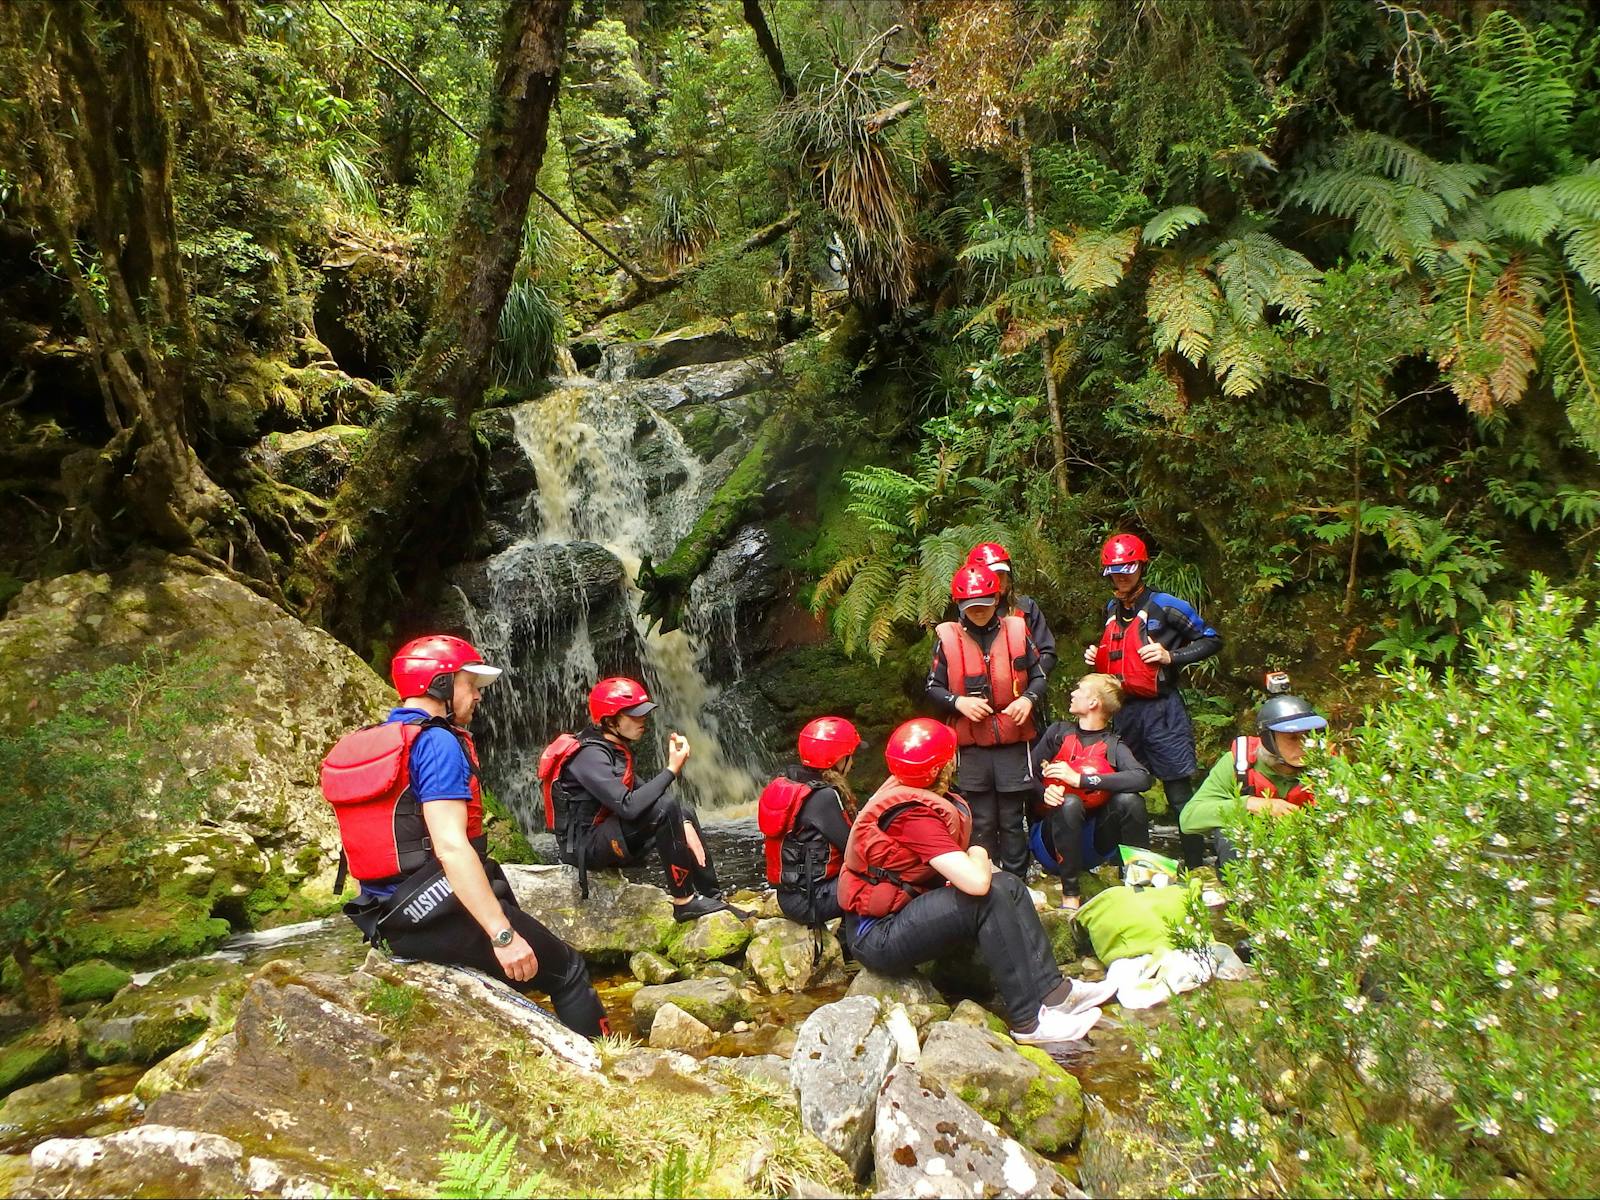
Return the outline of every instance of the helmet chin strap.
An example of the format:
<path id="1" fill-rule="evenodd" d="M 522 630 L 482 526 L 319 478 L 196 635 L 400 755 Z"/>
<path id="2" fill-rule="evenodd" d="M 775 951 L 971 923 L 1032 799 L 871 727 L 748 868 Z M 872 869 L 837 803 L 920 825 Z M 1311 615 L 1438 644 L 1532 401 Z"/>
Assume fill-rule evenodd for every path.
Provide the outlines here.
<path id="1" fill-rule="evenodd" d="M 454 673 L 441 672 L 432 679 L 425 694 L 445 705 L 447 720 L 452 724 L 456 724 L 453 708 Z"/>

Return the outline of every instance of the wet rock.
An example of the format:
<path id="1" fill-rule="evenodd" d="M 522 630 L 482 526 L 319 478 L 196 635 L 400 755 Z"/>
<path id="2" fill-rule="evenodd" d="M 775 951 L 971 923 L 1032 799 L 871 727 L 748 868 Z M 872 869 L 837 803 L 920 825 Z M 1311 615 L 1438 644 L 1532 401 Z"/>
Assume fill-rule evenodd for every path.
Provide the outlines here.
<path id="1" fill-rule="evenodd" d="M 750 983 L 750 975 L 730 962 L 713 960 L 709 962 L 693 964 L 685 969 L 690 978 L 715 978 L 726 979 L 737 987 L 742 987 Z"/>
<path id="2" fill-rule="evenodd" d="M 818 1008 L 802 1023 L 790 1062 L 791 1082 L 798 1096 L 802 1122 L 815 1137 L 842 1159 L 859 1177 L 863 1177 L 870 1163 L 877 1094 L 895 1063 L 896 1041 L 882 1022 L 882 1006 L 872 996 L 855 996 Z"/>
<path id="3" fill-rule="evenodd" d="M 718 1032 L 729 1032 L 737 1021 L 750 1019 L 750 1004 L 730 981 L 718 978 L 711 978 L 676 982 L 641 988 L 632 999 L 632 1011 L 635 1024 L 641 1035 L 647 1035 L 659 1010 L 667 1004 L 673 1004 Z"/>
<path id="4" fill-rule="evenodd" d="M 618 872 L 590 871 L 590 897 L 586 902 L 580 898 L 575 867 L 506 865 L 505 870 L 519 904 L 588 958 L 616 962 L 640 950 L 660 952 L 679 927 L 673 918 L 672 904 L 665 892 L 655 886 L 630 883 Z"/>
<path id="5" fill-rule="evenodd" d="M 28 1034 L 0 1050 L 0 1095 L 5 1095 L 24 1085 L 46 1078 L 64 1069 L 67 1065 L 68 1057 L 66 1046 L 58 1040 L 43 1040 L 36 1034 Z"/>
<path id="6" fill-rule="evenodd" d="M 11 1141 L 27 1134 L 50 1129 L 93 1110 L 97 1097 L 94 1077 L 88 1074 L 62 1074 L 19 1089 L 11 1093 L 0 1106 L 0 1140 Z"/>
<path id="7" fill-rule="evenodd" d="M 878 1194 L 902 1197 L 1081 1197 L 1085 1194 L 1064 1179 L 1049 1162 L 1010 1137 L 940 1085 L 919 1076 L 917 1068 L 903 1065 L 894 1068 L 878 1097 L 873 1150 Z"/>
<path id="8" fill-rule="evenodd" d="M 669 982 L 677 978 L 680 972 L 679 967 L 664 956 L 648 950 L 642 950 L 631 955 L 628 960 L 629 969 L 635 978 L 647 985 L 656 985 Z"/>
<path id="9" fill-rule="evenodd" d="M 93 959 L 75 964 L 64 971 L 57 978 L 62 1004 L 71 1004 L 90 1001 L 102 1001 L 110 999 L 133 978 L 126 970 L 100 959 Z"/>
<path id="10" fill-rule="evenodd" d="M 923 1080 L 938 1083 L 1028 1147 L 1050 1155 L 1069 1148 L 1077 1142 L 1083 1128 L 1084 1108 L 1079 1081 L 1037 1048 L 1024 1047 L 988 1029 L 948 1021 L 934 1024 L 928 1032 L 919 1066 Z"/>
<path id="11" fill-rule="evenodd" d="M 145 1125 L 101 1138 L 52 1139 L 41 1144 L 31 1152 L 32 1187 L 47 1195 L 73 1197 L 124 1195 L 189 1195 L 310 1196 L 320 1191 L 311 1180 L 290 1173 L 273 1160 L 247 1155 L 239 1142 L 213 1134 L 159 1125 Z"/>
<path id="12" fill-rule="evenodd" d="M 781 917 L 757 921 L 754 935 L 746 951 L 746 964 L 763 990 L 769 993 L 794 992 L 840 983 L 844 977 L 842 955 L 837 939 L 827 930 L 818 934 L 808 927 Z"/>
<path id="13" fill-rule="evenodd" d="M 227 962 L 200 962 L 164 973 L 146 986 L 125 988 L 116 999 L 80 1020 L 86 1057 L 98 1064 L 118 1062 L 153 1063 L 195 1040 L 209 1027 L 215 1015 L 218 996 L 230 981 L 240 978 L 240 968 Z"/>
<path id="14" fill-rule="evenodd" d="M 665 951 L 666 956 L 681 966 L 693 963 L 704 963 L 727 958 L 743 950 L 752 937 L 752 926 L 725 908 L 690 921 L 679 923 L 668 936 Z"/>
<path id="15" fill-rule="evenodd" d="M 1007 1024 L 1003 1019 L 968 998 L 958 1004 L 949 1019 L 952 1022 L 985 1029 L 1002 1036 L 1009 1036 Z"/>
<path id="16" fill-rule="evenodd" d="M 646 340 L 612 343 L 603 347 L 595 376 L 598 380 L 610 382 L 622 380 L 651 378 L 673 369 L 736 359 L 748 351 L 741 339 L 719 327 L 698 330 L 687 328 Z"/>
<path id="17" fill-rule="evenodd" d="M 717 1032 L 673 1003 L 666 1003 L 656 1010 L 650 1025 L 649 1044 L 652 1048 L 691 1052 L 705 1049 L 717 1039 Z"/>
<path id="18" fill-rule="evenodd" d="M 1092 1196 L 1108 1198 L 1174 1195 L 1182 1182 L 1193 1177 L 1170 1147 L 1171 1142 L 1150 1126 L 1126 1116 L 1112 1112 L 1092 1096 L 1085 1104 L 1086 1125 L 1079 1153 L 1079 1181 Z"/>
<path id="19" fill-rule="evenodd" d="M 680 1051 L 649 1048 L 638 1048 L 627 1052 L 611 1064 L 608 1073 L 612 1079 L 625 1084 L 655 1083 L 675 1091 L 689 1089 L 698 1094 L 708 1096 L 724 1095 L 728 1090 L 724 1085 L 711 1079 L 701 1060 Z"/>
<path id="20" fill-rule="evenodd" d="M 951 1010 L 938 989 L 925 977 L 914 972 L 904 976 L 884 976 L 863 967 L 857 974 L 846 994 L 850 996 L 867 996 L 876 998 L 886 1007 L 897 1003 L 904 1005 L 914 1025 L 921 1030 L 934 1021 L 947 1019 Z"/>
<path id="21" fill-rule="evenodd" d="M 331 498 L 345 478 L 368 435 L 367 428 L 351 425 L 334 425 L 319 429 L 269 434 L 247 455 L 271 478 L 325 499 Z"/>
<path id="22" fill-rule="evenodd" d="M 191 1082 L 203 1082 L 205 1070 L 196 1070 L 204 1064 L 206 1070 L 214 1071 L 230 1065 L 233 1045 L 231 1033 L 219 1033 L 213 1029 L 209 1029 L 194 1042 L 172 1053 L 148 1069 L 135 1084 L 133 1093 L 143 1104 L 148 1105 L 167 1092 L 186 1086 Z"/>

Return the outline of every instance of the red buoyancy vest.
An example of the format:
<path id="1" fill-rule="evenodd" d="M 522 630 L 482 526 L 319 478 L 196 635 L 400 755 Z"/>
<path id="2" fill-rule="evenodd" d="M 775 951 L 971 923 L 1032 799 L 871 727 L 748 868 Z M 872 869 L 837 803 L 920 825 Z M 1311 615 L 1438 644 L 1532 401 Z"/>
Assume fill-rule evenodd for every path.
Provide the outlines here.
<path id="1" fill-rule="evenodd" d="M 1060 748 L 1050 761 L 1063 763 L 1079 773 L 1101 776 L 1113 774 L 1113 767 L 1109 756 L 1108 743 L 1104 740 L 1085 745 L 1076 731 L 1065 737 Z M 1096 809 L 1109 798 L 1109 791 L 1093 790 L 1061 784 L 1067 791 L 1080 797 L 1086 810 Z M 1045 780 L 1046 786 L 1054 786 L 1053 781 Z"/>
<path id="2" fill-rule="evenodd" d="M 766 874 L 769 883 L 775 886 L 783 883 L 783 849 L 785 840 L 791 832 L 805 802 L 822 784 L 798 781 L 780 775 L 767 783 L 758 800 L 758 825 L 763 836 Z M 823 878 L 830 879 L 838 875 L 842 861 L 842 852 L 830 846 Z"/>
<path id="3" fill-rule="evenodd" d="M 958 795 L 944 796 L 905 784 L 891 775 L 863 808 L 851 826 L 838 885 L 840 907 L 859 916 L 884 917 L 901 909 L 914 897 L 943 884 L 943 879 L 929 863 L 920 859 L 885 830 L 896 814 L 911 806 L 924 806 L 938 817 L 959 847 L 968 847 L 971 830 L 971 811 Z"/>
<path id="4" fill-rule="evenodd" d="M 1296 806 L 1302 807 L 1314 802 L 1314 793 L 1302 783 L 1296 782 L 1284 796 L 1279 796 L 1275 786 L 1256 766 L 1260 750 L 1260 738 L 1241 735 L 1234 740 L 1234 761 L 1235 771 L 1243 796 L 1271 799 L 1282 799 Z"/>
<path id="5" fill-rule="evenodd" d="M 432 862 L 434 857 L 422 809 L 411 789 L 410 758 L 415 741 L 428 727 L 446 728 L 458 739 L 470 765 L 470 798 L 467 802 L 467 835 L 474 841 L 482 840 L 482 805 L 475 746 L 469 733 L 441 721 L 391 721 L 353 731 L 340 739 L 324 759 L 321 769 L 322 792 L 334 810 L 350 874 L 362 882 L 379 883 L 402 877 Z"/>
<path id="6" fill-rule="evenodd" d="M 970 695 L 968 680 L 980 673 L 968 668 L 980 666 L 988 684 L 988 698 L 995 714 L 976 722 L 959 715 L 949 718 L 960 746 L 990 747 L 1032 741 L 1036 733 L 1032 715 L 1021 726 L 1003 713 L 1004 708 L 1026 691 L 1028 635 L 1025 619 L 1012 613 L 1001 618 L 1000 629 L 986 657 L 971 634 L 957 622 L 943 622 L 935 629 L 944 655 L 951 691 L 957 696 Z"/>
<path id="7" fill-rule="evenodd" d="M 1118 677 L 1128 695 L 1143 698 L 1153 698 L 1159 694 L 1159 666 L 1145 662 L 1138 654 L 1139 647 L 1149 642 L 1146 632 L 1147 609 L 1141 609 L 1127 622 L 1122 621 L 1114 604 L 1102 633 L 1096 654 L 1095 671 Z"/>
<path id="8" fill-rule="evenodd" d="M 537 768 L 537 774 L 543 798 L 547 829 L 553 832 L 557 830 L 554 791 L 565 765 L 584 744 L 584 740 L 568 731 L 558 735 L 541 753 Z M 626 746 L 617 746 L 624 756 L 625 764 L 623 786 L 631 791 L 634 785 L 634 765 L 631 753 Z M 599 805 L 593 822 L 598 825 L 605 817 L 605 809 Z"/>

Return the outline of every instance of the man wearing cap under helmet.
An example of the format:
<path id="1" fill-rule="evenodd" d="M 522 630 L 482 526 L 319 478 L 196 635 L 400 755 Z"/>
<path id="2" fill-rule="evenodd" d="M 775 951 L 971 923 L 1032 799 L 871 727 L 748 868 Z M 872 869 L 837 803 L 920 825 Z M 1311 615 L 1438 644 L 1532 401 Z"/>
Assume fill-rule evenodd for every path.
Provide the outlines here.
<path id="1" fill-rule="evenodd" d="M 581 955 L 519 907 L 500 867 L 486 853 L 476 752 L 468 728 L 481 701 L 481 690 L 501 675 L 465 639 L 433 634 L 403 645 L 392 660 L 392 677 L 400 699 L 383 723 L 344 736 L 323 762 L 322 787 L 339 821 L 344 865 L 362 884 L 361 896 L 344 910 L 369 939 L 406 958 L 477 968 L 519 990 L 547 992 L 563 1024 L 590 1037 L 609 1031 Z"/>
<path id="2" fill-rule="evenodd" d="M 1327 720 L 1300 696 L 1281 694 L 1269 696 L 1257 713 L 1256 736 L 1240 735 L 1209 772 L 1180 816 L 1182 833 L 1194 836 L 1212 835 L 1219 868 L 1234 860 L 1238 854 L 1222 829 L 1242 812 L 1287 815 L 1312 802 L 1315 797 L 1299 779 L 1305 765 L 1307 734 L 1327 728 Z"/>
<path id="3" fill-rule="evenodd" d="M 1084 662 L 1095 671 L 1115 676 L 1123 686 L 1123 706 L 1114 723 L 1115 731 L 1135 757 L 1161 782 L 1171 815 L 1179 822 L 1193 789 L 1193 778 L 1198 766 L 1193 726 L 1180 692 L 1182 668 L 1218 653 L 1223 639 L 1186 600 L 1150 589 L 1144 580 L 1150 557 L 1143 540 L 1132 534 L 1116 534 L 1106 539 L 1101 552 L 1102 575 L 1110 580 L 1114 594 L 1105 607 L 1105 623 L 1099 643 L 1084 648 Z M 1204 839 L 1193 835 L 1181 835 L 1182 852 L 1186 865 L 1193 868 L 1203 863 Z"/>
<path id="4" fill-rule="evenodd" d="M 1012 561 L 1005 546 L 994 542 L 985 542 L 971 547 L 964 565 L 983 565 L 994 571 L 1001 584 L 1000 611 L 1015 613 L 1023 618 L 1038 654 L 1041 668 L 1047 677 L 1052 674 L 1058 658 L 1055 638 L 1039 605 L 1033 597 L 1017 593 Z M 1041 712 L 1035 715 L 1041 727 L 1045 721 Z"/>

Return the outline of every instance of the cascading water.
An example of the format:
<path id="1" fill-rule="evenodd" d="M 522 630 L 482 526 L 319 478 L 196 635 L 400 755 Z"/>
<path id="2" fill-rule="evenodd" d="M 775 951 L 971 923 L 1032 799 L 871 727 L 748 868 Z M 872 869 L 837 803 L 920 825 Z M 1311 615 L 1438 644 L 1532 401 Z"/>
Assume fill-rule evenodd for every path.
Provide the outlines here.
<path id="1" fill-rule="evenodd" d="M 633 583 L 643 557 L 664 558 L 692 526 L 710 490 L 706 469 L 672 424 L 639 399 L 640 382 L 576 379 L 511 411 L 515 441 L 532 464 L 538 485 L 520 513 L 521 538 L 484 564 L 471 590 L 460 589 L 468 629 L 490 660 L 512 668 L 481 710 L 485 776 L 530 831 L 542 827 L 535 769 L 540 749 L 558 732 L 584 723 L 586 692 L 597 678 L 612 673 L 640 675 L 661 706 L 649 729 L 660 762 L 666 733 L 675 729 L 688 737 L 694 750 L 682 782 L 690 799 L 707 811 L 749 804 L 773 766 L 756 725 L 703 670 L 707 666 L 725 683 L 738 679 L 740 662 L 727 605 L 699 586 L 692 595 L 681 631 L 646 632 L 637 616 L 639 595 Z"/>

